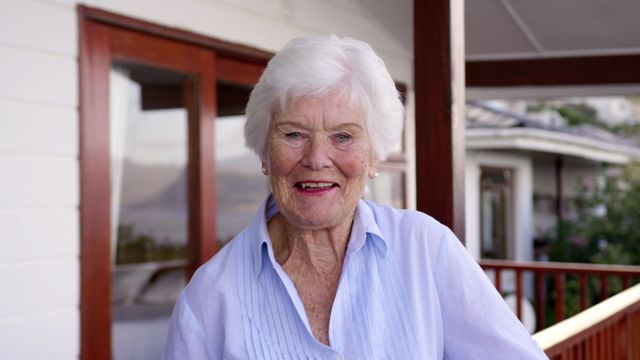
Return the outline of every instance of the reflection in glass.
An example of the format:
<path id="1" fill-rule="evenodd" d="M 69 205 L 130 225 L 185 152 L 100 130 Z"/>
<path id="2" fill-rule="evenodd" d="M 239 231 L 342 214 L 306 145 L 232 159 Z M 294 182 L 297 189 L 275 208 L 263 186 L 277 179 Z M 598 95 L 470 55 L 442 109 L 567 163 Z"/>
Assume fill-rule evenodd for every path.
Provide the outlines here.
<path id="1" fill-rule="evenodd" d="M 364 198 L 375 202 L 379 204 L 388 205 L 397 208 L 405 208 L 404 175 L 403 171 L 386 170 L 380 169 L 378 177 L 369 180 Z"/>
<path id="2" fill-rule="evenodd" d="M 217 212 L 217 239 L 219 246 L 223 246 L 243 229 L 249 225 L 268 194 L 267 178 L 261 173 L 261 165 L 257 156 L 244 146 L 244 116 L 240 115 L 244 112 L 250 88 L 226 83 L 218 83 L 218 117 L 215 123 L 215 140 Z"/>
<path id="3" fill-rule="evenodd" d="M 183 78 L 178 74 L 130 65 L 113 68 L 110 78 L 110 119 L 112 206 L 113 309 L 112 338 L 114 359 L 159 359 L 172 309 L 179 292 L 185 284 L 186 245 L 188 240 L 187 175 L 187 110 L 181 107 Z M 155 98 L 151 102 L 145 95 L 157 88 L 174 88 L 179 92 L 165 91 L 161 93 L 174 95 L 173 99 Z"/>

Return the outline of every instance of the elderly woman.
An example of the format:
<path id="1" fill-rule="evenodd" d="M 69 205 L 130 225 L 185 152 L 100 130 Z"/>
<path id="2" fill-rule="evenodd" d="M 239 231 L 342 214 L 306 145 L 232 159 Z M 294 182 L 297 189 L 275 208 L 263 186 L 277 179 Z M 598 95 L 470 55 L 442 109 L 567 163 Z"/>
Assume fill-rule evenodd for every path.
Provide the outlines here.
<path id="1" fill-rule="evenodd" d="M 399 210 L 361 200 L 368 178 L 376 177 L 376 168 L 400 138 L 404 113 L 395 85 L 381 60 L 365 42 L 332 36 L 294 39 L 270 61 L 247 104 L 246 143 L 260 158 L 272 192 L 250 225 L 196 272 L 176 304 L 165 349 L 166 359 L 502 359 L 542 359 L 546 358 L 451 231 L 427 215 L 413 211 Z"/>

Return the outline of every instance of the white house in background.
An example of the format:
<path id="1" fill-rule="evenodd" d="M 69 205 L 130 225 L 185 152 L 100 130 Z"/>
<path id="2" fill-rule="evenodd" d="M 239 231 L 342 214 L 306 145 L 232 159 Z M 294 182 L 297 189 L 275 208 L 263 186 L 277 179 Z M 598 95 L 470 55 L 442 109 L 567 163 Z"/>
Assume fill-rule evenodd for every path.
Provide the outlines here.
<path id="1" fill-rule="evenodd" d="M 603 130 L 588 126 L 566 127 L 561 120 L 548 117 L 539 119 L 493 107 L 491 103 L 471 102 L 467 106 L 466 155 L 466 244 L 469 251 L 477 258 L 483 257 L 518 260 L 534 260 L 534 239 L 553 229 L 558 218 L 556 198 L 561 197 L 561 216 L 570 216 L 572 201 L 577 197 L 576 190 L 578 181 L 588 181 L 595 183 L 603 164 L 623 165 L 632 160 L 640 160 L 640 148 Z"/>

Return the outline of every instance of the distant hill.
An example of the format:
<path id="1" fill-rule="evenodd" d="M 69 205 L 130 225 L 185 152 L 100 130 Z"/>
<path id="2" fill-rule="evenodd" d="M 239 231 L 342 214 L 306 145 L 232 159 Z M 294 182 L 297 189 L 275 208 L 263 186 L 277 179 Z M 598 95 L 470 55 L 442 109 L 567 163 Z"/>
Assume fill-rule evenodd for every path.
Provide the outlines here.
<path id="1" fill-rule="evenodd" d="M 177 242 L 182 243 L 186 241 L 187 221 L 187 169 L 170 166 L 148 166 L 126 161 L 124 166 L 123 187 L 123 200 L 120 215 L 120 223 L 133 225 L 136 233 L 144 233 L 164 242 Z M 240 158 L 226 160 L 218 164 L 216 181 L 217 205 L 217 232 L 221 240 L 234 236 L 251 221 L 267 194 L 266 178 L 259 173 L 259 169 L 237 165 L 247 159 Z"/>

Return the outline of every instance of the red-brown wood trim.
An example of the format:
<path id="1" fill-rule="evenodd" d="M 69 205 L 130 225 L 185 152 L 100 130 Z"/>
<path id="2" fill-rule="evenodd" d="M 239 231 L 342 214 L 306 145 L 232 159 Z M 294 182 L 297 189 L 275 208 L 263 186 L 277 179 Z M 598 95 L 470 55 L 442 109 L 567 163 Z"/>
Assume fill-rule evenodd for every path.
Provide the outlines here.
<path id="1" fill-rule="evenodd" d="M 594 276 L 604 274 L 611 276 L 619 276 L 640 277 L 640 266 L 600 264 L 571 263 L 559 262 L 516 261 L 510 260 L 482 259 L 478 261 L 482 268 L 492 269 L 513 270 L 517 269 L 525 271 L 532 271 L 538 273 L 557 273 L 584 274 L 590 276 Z"/>
<path id="2" fill-rule="evenodd" d="M 640 54 L 623 55 L 534 59 L 482 61 L 466 61 L 466 82 L 469 87 L 527 86 L 580 85 L 617 84 L 640 84 Z"/>
<path id="3" fill-rule="evenodd" d="M 175 28 L 171 28 L 142 20 L 136 19 L 80 4 L 78 8 L 81 15 L 85 18 L 94 22 L 141 32 L 159 37 L 181 42 L 205 47 L 213 49 L 219 55 L 266 64 L 273 54 L 269 52 L 252 47 L 233 43 L 216 39 L 201 35 L 188 31 Z"/>
<path id="4" fill-rule="evenodd" d="M 464 93 L 460 89 L 464 86 L 463 65 L 464 52 L 457 40 L 462 34 L 462 25 L 451 21 L 461 14 L 452 15 L 452 11 L 460 9 L 458 0 L 414 0 L 414 62 L 420 66 L 414 66 L 415 86 L 416 192 L 417 209 L 427 213 L 453 229 L 457 236 L 464 242 L 464 156 L 465 152 L 463 107 L 464 103 Z"/>
<path id="5" fill-rule="evenodd" d="M 189 158 L 188 170 L 189 174 L 189 185 L 188 194 L 189 208 L 194 212 L 189 215 L 189 232 L 191 241 L 188 249 L 190 264 L 186 274 L 190 277 L 196 269 L 214 255 L 217 249 L 215 220 L 216 222 L 216 190 L 214 141 L 214 123 L 216 116 L 216 90 L 215 81 L 216 75 L 215 56 L 214 52 L 206 52 L 199 55 L 200 68 L 199 77 L 185 86 L 185 105 L 191 108 L 188 128 L 189 146 L 188 144 Z"/>
<path id="6" fill-rule="evenodd" d="M 217 80 L 238 84 L 252 86 L 256 84 L 260 78 L 266 66 L 264 63 L 257 63 L 249 62 L 227 57 L 219 56 L 216 63 L 217 67 Z"/>
<path id="7" fill-rule="evenodd" d="M 113 60 L 127 61 L 159 68 L 164 68 L 175 71 L 189 73 L 196 73 L 200 71 L 199 67 L 201 64 L 199 60 L 201 52 L 209 50 L 203 48 L 166 39 L 152 36 L 138 32 L 126 29 L 110 27 L 102 24 L 95 25 L 104 28 L 111 34 L 110 39 L 110 47 L 112 54 Z M 205 66 L 214 66 L 212 62 Z M 141 43 L 146 46 L 140 46 Z"/>
<path id="8" fill-rule="evenodd" d="M 545 328 L 545 315 L 546 307 L 545 278 L 545 274 L 541 273 L 534 273 L 535 279 L 535 302 L 536 310 L 535 308 L 536 316 L 536 331 L 539 331 Z"/>
<path id="9" fill-rule="evenodd" d="M 197 78 L 193 78 L 183 84 L 183 102 L 188 114 L 187 128 L 188 138 L 187 147 L 188 158 L 187 169 L 188 179 L 187 183 L 188 221 L 188 239 L 186 251 L 186 255 L 189 260 L 186 271 L 187 279 L 191 278 L 198 266 L 196 262 L 199 257 L 200 251 L 198 244 L 192 240 L 201 237 L 200 222 L 201 213 L 199 196 L 200 196 L 201 171 L 198 167 L 200 155 L 197 141 L 200 134 L 200 126 L 198 122 L 200 110 L 199 108 L 200 102 L 198 96 L 198 91 L 202 84 Z"/>
<path id="10" fill-rule="evenodd" d="M 112 284 L 111 271 L 112 264 L 111 253 L 109 117 L 109 76 L 112 60 L 124 60 L 185 73 L 192 76 L 184 104 L 193 108 L 189 122 L 189 184 L 190 218 L 195 219 L 189 224 L 190 246 L 187 251 L 190 265 L 187 274 L 191 273 L 216 252 L 215 209 L 215 192 L 214 123 L 216 115 L 216 93 L 215 54 L 213 50 L 95 22 L 82 15 L 81 6 L 79 19 L 80 39 L 80 92 L 79 96 L 80 118 L 80 146 L 81 200 L 80 204 L 81 248 L 81 350 L 81 359 L 111 359 Z"/>
<path id="11" fill-rule="evenodd" d="M 553 358 L 572 346 L 583 343 L 587 345 L 586 353 L 589 353 L 593 358 L 600 359 L 610 359 L 608 352 L 597 357 L 596 351 L 601 351 L 600 346 L 599 338 L 603 333 L 605 328 L 613 324 L 621 325 L 620 327 L 622 334 L 617 335 L 617 339 L 625 338 L 636 339 L 638 335 L 637 329 L 626 327 L 625 323 L 629 324 L 627 319 L 634 317 L 640 321 L 640 303 L 635 303 L 626 308 L 622 309 L 605 320 L 566 339 L 545 350 L 546 355 Z M 633 354 L 635 349 L 630 349 L 633 347 L 640 348 L 637 342 L 629 341 L 632 345 L 630 348 L 624 349 L 623 358 L 628 359 L 632 359 L 637 358 L 637 354 Z"/>
<path id="12" fill-rule="evenodd" d="M 109 167 L 109 108 L 108 110 L 110 56 L 108 48 L 108 34 L 101 28 L 81 19 L 79 26 L 80 34 L 79 61 L 80 75 L 79 79 L 80 153 L 80 301 L 81 342 L 80 359 L 111 359 L 111 345 L 110 341 L 111 323 L 111 237 Z"/>

